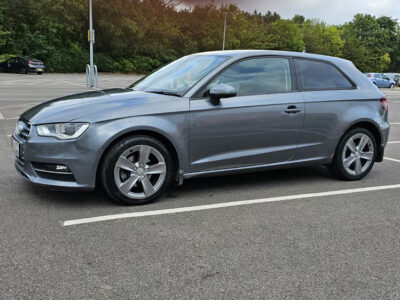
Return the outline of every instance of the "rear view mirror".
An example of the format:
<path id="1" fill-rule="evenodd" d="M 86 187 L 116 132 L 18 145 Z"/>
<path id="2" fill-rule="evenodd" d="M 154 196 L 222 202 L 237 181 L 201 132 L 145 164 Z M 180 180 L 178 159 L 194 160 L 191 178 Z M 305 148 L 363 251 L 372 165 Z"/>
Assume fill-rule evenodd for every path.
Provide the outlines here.
<path id="1" fill-rule="evenodd" d="M 209 93 L 210 99 L 213 104 L 219 104 L 221 98 L 227 98 L 234 97 L 238 94 L 235 88 L 229 85 L 220 83 L 221 84 L 218 84 L 212 88 L 211 89 Z"/>

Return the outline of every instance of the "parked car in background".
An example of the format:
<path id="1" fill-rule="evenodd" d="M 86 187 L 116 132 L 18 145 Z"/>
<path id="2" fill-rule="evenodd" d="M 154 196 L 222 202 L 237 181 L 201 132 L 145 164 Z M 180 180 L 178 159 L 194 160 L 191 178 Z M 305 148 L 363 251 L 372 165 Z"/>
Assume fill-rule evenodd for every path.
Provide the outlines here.
<path id="1" fill-rule="evenodd" d="M 395 81 L 396 86 L 400 86 L 400 73 L 384 73 L 384 75 L 390 78 L 390 79 Z"/>
<path id="2" fill-rule="evenodd" d="M 382 88 L 394 88 L 396 84 L 394 80 L 391 79 L 385 75 L 380 73 L 365 73 L 369 80 L 373 82 L 377 87 Z"/>
<path id="3" fill-rule="evenodd" d="M 0 71 L 2 72 L 15 73 L 21 73 L 25 74 L 32 73 L 36 73 L 40 75 L 45 72 L 45 67 L 43 62 L 39 60 L 26 57 L 13 57 L 1 63 L 0 64 Z"/>
<path id="4" fill-rule="evenodd" d="M 332 57 L 293 52 L 240 50 L 202 53 L 184 57 L 138 81 L 128 88 L 88 92 L 49 101 L 34 107 L 22 114 L 12 137 L 12 146 L 15 153 L 15 167 L 26 180 L 55 189 L 92 189 L 101 184 L 113 200 L 125 204 L 142 204 L 150 202 L 162 195 L 171 183 L 181 184 L 184 178 L 238 173 L 318 164 L 327 165 L 336 177 L 346 180 L 359 180 L 369 173 L 375 162 L 382 162 L 389 133 L 388 108 L 385 95 L 379 90 L 347 60 Z"/>

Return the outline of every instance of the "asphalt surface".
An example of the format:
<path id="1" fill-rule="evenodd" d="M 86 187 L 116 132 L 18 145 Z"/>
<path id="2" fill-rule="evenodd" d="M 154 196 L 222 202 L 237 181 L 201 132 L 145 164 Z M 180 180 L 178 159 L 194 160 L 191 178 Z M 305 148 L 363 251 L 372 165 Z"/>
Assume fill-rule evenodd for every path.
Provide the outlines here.
<path id="1" fill-rule="evenodd" d="M 26 182 L 14 170 L 10 138 L 20 113 L 37 103 L 53 98 L 87 90 L 84 75 L 26 75 L 0 74 L 0 299 L 265 299 L 400 299 L 400 188 L 385 188 L 361 193 L 351 191 L 345 194 L 272 202 L 153 216 L 106 221 L 65 227 L 62 223 L 68 220 L 124 213 L 141 212 L 195 206 L 210 205 L 247 200 L 400 184 L 400 143 L 394 143 L 400 140 L 400 90 L 383 90 L 388 96 L 392 128 L 384 162 L 376 165 L 372 171 L 364 180 L 357 182 L 344 182 L 333 179 L 324 167 L 310 167 L 243 175 L 186 180 L 184 185 L 154 204 L 138 207 L 124 207 L 113 205 L 101 191 L 90 193 L 70 193 L 49 191 Z M 131 75 L 99 75 L 100 88 L 127 86 L 139 77 Z"/>

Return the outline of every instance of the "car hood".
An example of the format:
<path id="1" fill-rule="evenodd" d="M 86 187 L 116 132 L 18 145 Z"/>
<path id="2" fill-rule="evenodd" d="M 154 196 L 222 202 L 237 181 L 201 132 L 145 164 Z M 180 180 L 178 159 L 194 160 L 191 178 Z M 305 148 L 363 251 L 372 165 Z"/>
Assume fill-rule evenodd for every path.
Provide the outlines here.
<path id="1" fill-rule="evenodd" d="M 129 89 L 108 89 L 71 95 L 45 102 L 30 109 L 21 115 L 21 118 L 29 122 L 34 125 L 39 124 L 61 122 L 96 122 L 142 115 L 173 112 L 182 108 L 182 103 L 183 99 L 179 97 L 136 91 Z"/>

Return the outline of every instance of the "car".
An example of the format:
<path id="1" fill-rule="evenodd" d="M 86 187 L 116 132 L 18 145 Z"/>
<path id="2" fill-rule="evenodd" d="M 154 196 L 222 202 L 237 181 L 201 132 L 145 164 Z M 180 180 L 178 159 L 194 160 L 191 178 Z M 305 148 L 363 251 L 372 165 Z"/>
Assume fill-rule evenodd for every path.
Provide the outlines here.
<path id="1" fill-rule="evenodd" d="M 400 86 L 400 74 L 398 73 L 384 73 L 384 75 L 388 77 L 392 80 L 395 81 L 396 85 L 399 86 Z"/>
<path id="2" fill-rule="evenodd" d="M 391 79 L 385 75 L 380 73 L 365 73 L 369 80 L 378 87 L 381 88 L 394 88 L 396 85 L 395 81 Z"/>
<path id="3" fill-rule="evenodd" d="M 26 57 L 13 57 L 1 63 L 0 64 L 0 71 L 2 72 L 15 73 L 21 73 L 25 74 L 32 73 L 36 73 L 40 75 L 44 73 L 45 71 L 45 67 L 43 62 L 39 60 Z"/>
<path id="4" fill-rule="evenodd" d="M 128 88 L 91 91 L 52 100 L 33 107 L 21 115 L 12 138 L 16 169 L 26 180 L 54 189 L 90 190 L 101 186 L 116 203 L 135 205 L 148 203 L 163 195 L 172 184 L 181 185 L 185 179 L 201 176 L 223 175 L 313 165 L 326 165 L 336 177 L 345 180 L 359 180 L 370 172 L 375 162 L 382 162 L 389 134 L 388 107 L 385 95 L 379 90 L 349 61 L 338 58 L 311 54 L 280 51 L 237 50 L 208 52 L 186 56 L 137 81 Z"/>

